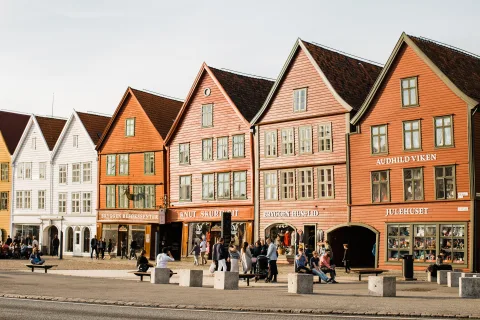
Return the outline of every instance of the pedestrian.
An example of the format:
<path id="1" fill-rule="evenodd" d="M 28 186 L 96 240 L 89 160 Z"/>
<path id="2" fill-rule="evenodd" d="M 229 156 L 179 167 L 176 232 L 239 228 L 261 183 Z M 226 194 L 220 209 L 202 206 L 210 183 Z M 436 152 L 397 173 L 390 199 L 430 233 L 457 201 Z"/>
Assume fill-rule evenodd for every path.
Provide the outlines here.
<path id="1" fill-rule="evenodd" d="M 137 247 L 137 243 L 133 238 L 130 244 L 130 258 L 131 260 L 136 259 L 137 259 L 136 251 Z"/>
<path id="2" fill-rule="evenodd" d="M 192 250 L 190 253 L 190 254 L 194 253 L 194 265 L 199 265 L 198 259 L 200 254 L 200 247 L 196 241 Z"/>
<path id="3" fill-rule="evenodd" d="M 312 273 L 313 274 L 319 276 L 321 280 L 326 281 L 324 282 L 329 283 L 331 282 L 331 278 L 328 278 L 322 270 L 321 271 L 320 264 L 320 259 L 318 254 L 315 250 L 313 253 L 313 257 L 310 260 L 310 265 Z"/>
<path id="4" fill-rule="evenodd" d="M 93 259 L 93 255 L 95 251 L 95 256 L 97 259 L 98 253 L 97 244 L 97 240 L 95 236 L 93 236 L 90 242 L 91 248 L 91 259 Z"/>
<path id="5" fill-rule="evenodd" d="M 270 238 L 267 238 L 267 242 L 268 248 L 266 256 L 268 258 L 269 270 L 269 274 L 267 278 L 267 282 L 277 283 L 277 276 L 278 272 L 277 267 L 277 248 L 273 243 Z"/>
<path id="6" fill-rule="evenodd" d="M 253 257 L 248 242 L 244 242 L 243 246 L 241 250 L 241 258 L 244 275 L 245 274 L 252 270 L 252 259 Z"/>
<path id="7" fill-rule="evenodd" d="M 30 246 L 32 246 L 32 241 L 29 234 L 28 236 L 27 234 L 26 239 L 26 243 L 27 247 Z"/>
<path id="8" fill-rule="evenodd" d="M 231 266 L 230 267 L 230 271 L 233 272 L 239 272 L 239 263 L 240 255 L 235 245 L 233 244 L 231 244 L 229 248 L 229 259 L 228 257 Z"/>
<path id="9" fill-rule="evenodd" d="M 295 262 L 296 272 L 301 273 L 310 273 L 310 271 L 307 266 L 308 259 L 306 254 L 305 254 L 303 249 L 301 246 L 298 250 L 298 253 L 295 258 Z"/>
<path id="10" fill-rule="evenodd" d="M 6 245 L 10 246 L 13 241 L 10 235 L 9 236 L 8 234 L 7 239 L 5 243 Z"/>
<path id="11" fill-rule="evenodd" d="M 344 250 L 344 254 L 342 262 L 343 262 L 345 268 L 345 272 L 348 273 L 350 273 L 351 270 L 350 265 L 350 253 L 348 248 L 348 244 L 343 244 Z"/>
<path id="12" fill-rule="evenodd" d="M 137 260 L 137 270 L 141 272 L 147 272 L 148 268 L 154 266 L 153 264 L 149 263 L 148 259 L 145 257 L 146 251 L 144 250 L 142 250 L 140 255 Z"/>
<path id="13" fill-rule="evenodd" d="M 201 260 L 202 265 L 207 264 L 207 258 L 205 256 L 207 252 L 207 243 L 205 239 L 203 239 L 200 244 L 200 248 Z"/>
<path id="14" fill-rule="evenodd" d="M 162 253 L 158 254 L 156 260 L 156 267 L 159 268 L 167 268 L 167 266 L 168 262 L 172 262 L 175 261 L 169 249 L 170 248 L 165 247 L 162 249 Z M 171 271 L 170 269 L 170 277 L 172 277 L 173 273 L 172 269 Z"/>
<path id="15" fill-rule="evenodd" d="M 125 241 L 121 241 L 121 259 L 125 258 L 124 257 L 128 260 L 127 253 L 126 254 L 127 250 L 127 246 Z"/>
<path id="16" fill-rule="evenodd" d="M 219 238 L 218 242 L 214 245 L 213 251 L 214 257 L 214 261 L 216 261 L 216 270 L 226 272 L 227 270 L 226 259 L 228 254 L 224 246 L 224 240 L 223 238 Z"/>
<path id="17" fill-rule="evenodd" d="M 260 240 L 261 250 L 261 255 L 267 255 L 268 247 L 268 245 L 263 241 L 265 240 Z"/>
<path id="18" fill-rule="evenodd" d="M 110 261 L 112 258 L 112 256 L 113 244 L 111 239 L 109 239 L 107 247 L 107 249 Z"/>
<path id="19" fill-rule="evenodd" d="M 97 256 L 97 260 L 99 259 L 103 259 L 104 253 L 104 251 L 103 242 L 101 238 L 100 237 L 97 241 L 97 248 L 98 252 Z"/>
<path id="20" fill-rule="evenodd" d="M 326 273 L 330 273 L 331 283 L 337 283 L 337 281 L 335 281 L 336 274 L 335 269 L 335 265 L 331 264 L 331 260 L 330 255 L 331 257 L 331 253 L 330 251 L 326 251 L 325 255 L 323 255 L 320 259 L 320 268 Z"/>
<path id="21" fill-rule="evenodd" d="M 58 256 L 58 250 L 60 242 L 58 238 L 58 236 L 59 235 L 55 234 L 54 239 L 52 241 L 52 245 L 53 249 L 52 256 Z"/>
<path id="22" fill-rule="evenodd" d="M 102 259 L 103 261 L 105 259 L 104 254 L 105 256 L 105 251 L 107 247 L 106 239 L 104 238 L 102 242 Z"/>
<path id="23" fill-rule="evenodd" d="M 261 255 L 261 243 L 258 239 L 253 248 L 252 253 L 252 269 L 253 273 L 257 273 L 256 270 L 258 256 Z"/>

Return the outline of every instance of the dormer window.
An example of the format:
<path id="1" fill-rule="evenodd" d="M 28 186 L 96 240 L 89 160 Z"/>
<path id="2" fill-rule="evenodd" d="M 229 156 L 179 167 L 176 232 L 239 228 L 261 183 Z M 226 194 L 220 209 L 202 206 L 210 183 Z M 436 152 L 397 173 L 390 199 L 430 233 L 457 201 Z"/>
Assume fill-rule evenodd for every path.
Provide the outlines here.
<path id="1" fill-rule="evenodd" d="M 405 107 L 411 107 L 418 106 L 418 98 L 417 77 L 413 77 L 404 79 L 401 80 L 402 102 L 402 106 Z"/>
<path id="2" fill-rule="evenodd" d="M 294 90 L 294 96 L 293 94 L 294 102 L 294 112 L 305 112 L 306 110 L 306 102 L 307 92 L 307 88 L 304 88 L 300 89 Z"/>

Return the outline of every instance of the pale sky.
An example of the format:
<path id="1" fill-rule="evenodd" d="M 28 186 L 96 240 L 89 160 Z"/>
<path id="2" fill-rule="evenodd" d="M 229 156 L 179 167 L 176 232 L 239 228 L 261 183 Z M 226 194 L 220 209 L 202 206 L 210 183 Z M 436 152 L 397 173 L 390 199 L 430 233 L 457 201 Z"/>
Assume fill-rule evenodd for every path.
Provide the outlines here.
<path id="1" fill-rule="evenodd" d="M 276 78 L 298 37 L 378 62 L 385 63 L 402 32 L 440 41 L 480 55 L 480 41 L 478 23 L 480 1 L 417 1 L 413 0 L 391 1 L 369 1 L 363 0 L 341 1 L 261 1 L 126 1 L 72 0 L 46 1 L 0 0 L 0 108 L 38 114 L 51 114 L 52 94 L 55 93 L 54 115 L 68 117 L 74 109 L 112 114 L 128 86 L 140 89 L 146 89 L 183 99 L 187 94 L 203 61 L 213 67 L 224 68 L 271 78 Z"/>

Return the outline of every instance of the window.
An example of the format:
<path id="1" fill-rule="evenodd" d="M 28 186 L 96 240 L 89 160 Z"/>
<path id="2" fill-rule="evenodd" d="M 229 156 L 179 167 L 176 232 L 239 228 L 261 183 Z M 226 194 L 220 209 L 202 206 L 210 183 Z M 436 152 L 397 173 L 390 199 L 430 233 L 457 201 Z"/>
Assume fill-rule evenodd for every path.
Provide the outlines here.
<path id="1" fill-rule="evenodd" d="M 188 143 L 182 143 L 184 144 L 179 144 L 179 163 L 182 164 L 190 164 L 190 152 L 189 148 L 190 144 Z"/>
<path id="2" fill-rule="evenodd" d="M 34 136 L 31 141 L 32 145 L 31 143 L 31 148 L 34 150 L 36 150 L 36 139 Z"/>
<path id="3" fill-rule="evenodd" d="M 67 165 L 59 165 L 59 184 L 66 184 L 67 182 Z"/>
<path id="4" fill-rule="evenodd" d="M 453 146 L 453 123 L 452 116 L 444 116 L 440 117 L 434 117 L 435 125 L 435 147 L 448 147 Z"/>
<path id="5" fill-rule="evenodd" d="M 286 171 L 281 171 L 281 199 L 284 200 L 290 200 L 295 199 L 295 174 L 294 170 L 284 170 Z"/>
<path id="6" fill-rule="evenodd" d="M 320 124 L 318 127 L 318 149 L 320 152 L 325 151 L 332 151 L 332 135 L 331 124 L 329 123 L 327 124 Z"/>
<path id="7" fill-rule="evenodd" d="M 24 175 L 24 179 L 32 179 L 32 163 L 29 162 L 24 164 L 25 168 Z"/>
<path id="8" fill-rule="evenodd" d="M 145 202 L 144 207 L 148 209 L 152 209 L 155 208 L 156 204 L 155 197 L 155 186 L 153 185 L 146 185 L 145 188 Z"/>
<path id="9" fill-rule="evenodd" d="M 202 127 L 212 127 L 213 125 L 213 104 L 209 104 L 205 105 L 202 105 Z"/>
<path id="10" fill-rule="evenodd" d="M 179 200 L 182 201 L 191 201 L 191 181 L 192 177 L 190 175 L 188 176 L 180 176 L 179 183 L 180 181 L 179 194 Z"/>
<path id="11" fill-rule="evenodd" d="M 75 163 L 77 164 L 72 164 L 72 183 L 80 183 L 81 178 L 80 174 L 81 176 L 80 166 L 82 165 L 79 163 Z"/>
<path id="12" fill-rule="evenodd" d="M 68 193 L 59 193 L 58 196 L 58 209 L 59 213 L 66 213 L 67 194 Z"/>
<path id="13" fill-rule="evenodd" d="M 18 209 L 22 209 L 23 207 L 23 191 L 16 191 L 16 208 Z"/>
<path id="14" fill-rule="evenodd" d="M 119 157 L 119 175 L 128 175 L 129 173 L 129 155 L 127 154 L 121 154 L 117 157 Z"/>
<path id="15" fill-rule="evenodd" d="M 17 178 L 19 179 L 23 179 L 24 177 L 24 163 L 19 163 L 17 169 Z"/>
<path id="16" fill-rule="evenodd" d="M 130 137 L 135 136 L 135 118 L 128 118 L 127 120 L 126 118 L 125 136 Z"/>
<path id="17" fill-rule="evenodd" d="M 45 180 L 46 178 L 46 162 L 42 162 L 40 163 L 39 164 L 39 179 L 41 180 Z"/>
<path id="18" fill-rule="evenodd" d="M 144 174 L 149 175 L 154 175 L 155 173 L 155 156 L 154 152 L 148 152 L 144 153 Z"/>
<path id="19" fill-rule="evenodd" d="M 218 173 L 217 176 L 217 198 L 220 199 L 230 199 L 230 173 L 228 172 L 226 173 Z"/>
<path id="20" fill-rule="evenodd" d="M 116 173 L 116 155 L 107 155 L 107 175 L 114 176 Z"/>
<path id="21" fill-rule="evenodd" d="M 23 192 L 24 198 L 24 209 L 31 209 L 31 191 L 25 191 Z"/>
<path id="22" fill-rule="evenodd" d="M 388 261 L 398 261 L 405 255 L 410 253 L 411 225 L 388 225 L 388 252 L 387 257 Z"/>
<path id="23" fill-rule="evenodd" d="M 119 185 L 118 188 L 118 207 L 121 208 L 129 208 L 129 200 L 127 196 L 127 194 L 129 191 L 129 186 L 127 185 Z"/>
<path id="24" fill-rule="evenodd" d="M 133 186 L 134 198 L 134 208 L 144 208 L 145 204 L 145 186 L 139 185 L 135 185 Z"/>
<path id="25" fill-rule="evenodd" d="M 371 148 L 372 154 L 376 154 L 387 153 L 388 151 L 387 129 L 387 125 L 380 125 L 376 126 L 372 126 L 371 129 Z"/>
<path id="26" fill-rule="evenodd" d="M 452 164 L 452 166 L 435 167 L 435 181 L 436 199 L 456 199 L 455 172 L 455 168 Z"/>
<path id="27" fill-rule="evenodd" d="M 106 188 L 106 207 L 109 208 L 115 208 L 115 186 L 113 185 L 107 185 Z"/>
<path id="28" fill-rule="evenodd" d="M 293 155 L 294 153 L 294 130 L 293 128 L 289 128 L 287 129 L 282 129 L 281 133 L 282 151 L 282 155 Z"/>
<path id="29" fill-rule="evenodd" d="M 233 156 L 234 158 L 243 157 L 245 156 L 245 138 L 243 134 L 241 135 L 235 135 L 232 137 L 233 145 Z"/>
<path id="30" fill-rule="evenodd" d="M 440 227 L 440 253 L 443 254 L 444 260 L 445 263 L 464 264 L 467 262 L 465 260 L 466 256 L 465 252 L 466 248 L 466 236 L 465 232 L 466 230 L 465 225 L 461 224 L 441 224 Z"/>
<path id="31" fill-rule="evenodd" d="M 9 196 L 8 192 L 0 192 L 0 210 L 8 210 L 8 200 Z"/>
<path id="32" fill-rule="evenodd" d="M 418 104 L 417 80 L 417 78 L 416 77 L 412 77 L 412 78 L 403 79 L 401 80 L 402 98 L 402 106 L 405 107 L 417 106 Z"/>
<path id="33" fill-rule="evenodd" d="M 278 186 L 277 173 L 276 171 L 273 171 L 269 172 L 264 172 L 264 196 L 265 200 L 278 200 Z"/>
<path id="34" fill-rule="evenodd" d="M 45 209 L 45 199 L 46 191 L 44 190 L 39 190 L 38 193 L 38 209 Z"/>
<path id="35" fill-rule="evenodd" d="M 78 135 L 73 135 L 73 146 L 74 148 L 78 148 Z"/>
<path id="36" fill-rule="evenodd" d="M 304 88 L 300 89 L 294 90 L 294 112 L 301 112 L 306 111 L 306 104 L 307 88 Z"/>
<path id="37" fill-rule="evenodd" d="M 419 150 L 421 147 L 421 139 L 420 122 L 419 120 L 415 120 L 413 121 L 407 121 L 403 122 L 404 145 L 404 149 L 407 150 Z"/>
<path id="38" fill-rule="evenodd" d="M 414 234 L 413 251 L 414 261 L 419 262 L 436 262 L 436 245 L 437 225 L 414 225 Z"/>
<path id="39" fill-rule="evenodd" d="M 377 171 L 371 173 L 372 191 L 372 203 L 386 202 L 390 202 L 389 187 L 389 171 Z"/>
<path id="40" fill-rule="evenodd" d="M 219 137 L 221 138 L 217 138 L 217 159 L 221 160 L 224 159 L 228 159 L 228 153 L 229 155 L 228 148 L 228 141 L 229 141 L 228 137 Z"/>
<path id="41" fill-rule="evenodd" d="M 85 213 L 91 213 L 91 193 L 89 192 L 84 192 L 82 195 L 83 206 L 83 210 L 81 210 Z"/>
<path id="42" fill-rule="evenodd" d="M 72 193 L 71 196 L 71 212 L 74 213 L 80 213 L 80 193 Z"/>
<path id="43" fill-rule="evenodd" d="M 303 169 L 298 169 L 298 193 L 299 191 L 298 198 L 301 199 L 312 199 L 313 197 L 313 173 L 311 168 L 301 168 Z"/>
<path id="44" fill-rule="evenodd" d="M 334 178 L 333 167 L 323 167 L 318 169 L 319 191 L 319 198 L 322 199 L 333 199 L 334 197 Z"/>
<path id="45" fill-rule="evenodd" d="M 242 171 L 240 172 L 233 172 L 233 198 L 236 199 L 245 199 L 246 197 L 246 171 Z"/>
<path id="46" fill-rule="evenodd" d="M 312 130 L 311 126 L 307 126 L 303 127 L 299 127 L 299 148 L 300 154 L 309 153 L 313 152 L 312 151 Z"/>
<path id="47" fill-rule="evenodd" d="M 90 182 L 91 182 L 91 163 L 89 162 L 87 162 L 82 164 L 83 166 L 83 183 Z"/>
<path id="48" fill-rule="evenodd" d="M 0 166 L 0 181 L 5 182 L 9 181 L 9 163 L 1 163 Z"/>
<path id="49" fill-rule="evenodd" d="M 213 200 L 214 198 L 214 174 L 203 174 L 202 177 L 202 199 L 207 200 Z"/>
<path id="50" fill-rule="evenodd" d="M 404 169 L 404 185 L 405 201 L 422 200 L 423 198 L 423 172 L 422 168 L 414 168 L 410 169 Z"/>
<path id="51" fill-rule="evenodd" d="M 277 132 L 275 131 L 268 131 L 270 132 L 265 132 L 265 157 L 275 157 L 277 154 Z"/>
<path id="52" fill-rule="evenodd" d="M 213 139 L 211 138 L 207 139 L 203 139 L 202 142 L 202 160 L 205 161 L 212 160 L 213 158 L 213 150 L 212 152 L 213 144 Z"/>

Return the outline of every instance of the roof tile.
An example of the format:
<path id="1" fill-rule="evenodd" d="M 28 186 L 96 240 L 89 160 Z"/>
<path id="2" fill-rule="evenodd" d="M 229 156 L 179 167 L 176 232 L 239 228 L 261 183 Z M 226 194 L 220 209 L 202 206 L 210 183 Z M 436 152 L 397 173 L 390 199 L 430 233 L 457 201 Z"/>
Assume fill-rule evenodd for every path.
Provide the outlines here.
<path id="1" fill-rule="evenodd" d="M 45 139 L 47 143 L 49 150 L 53 150 L 54 147 L 62 131 L 64 126 L 66 123 L 66 119 L 51 118 L 49 117 L 35 116 L 38 123 Z"/>
<path id="2" fill-rule="evenodd" d="M 89 113 L 77 112 L 77 114 L 82 122 L 90 137 L 95 145 L 97 144 L 111 118 L 112 117 L 98 115 Z"/>
<path id="3" fill-rule="evenodd" d="M 0 111 L 0 131 L 4 139 L 10 154 L 13 155 L 20 139 L 28 122 L 30 118 L 30 115 L 16 113 L 12 112 Z"/>

